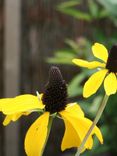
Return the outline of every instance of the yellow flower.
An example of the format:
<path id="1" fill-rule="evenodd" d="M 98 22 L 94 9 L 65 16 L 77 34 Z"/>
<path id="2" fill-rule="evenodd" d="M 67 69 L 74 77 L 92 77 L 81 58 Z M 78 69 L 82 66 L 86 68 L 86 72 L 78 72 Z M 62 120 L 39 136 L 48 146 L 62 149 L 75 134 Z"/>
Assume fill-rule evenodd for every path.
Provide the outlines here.
<path id="1" fill-rule="evenodd" d="M 116 45 L 112 46 L 111 50 L 110 51 L 108 55 L 108 52 L 104 45 L 97 43 L 95 43 L 92 47 L 92 51 L 94 56 L 101 60 L 103 62 L 94 61 L 90 62 L 80 59 L 74 59 L 72 60 L 76 65 L 90 69 L 98 68 L 99 70 L 90 77 L 86 82 L 83 89 L 83 95 L 84 97 L 88 97 L 95 93 L 99 88 L 103 82 L 104 80 L 104 88 L 108 96 L 112 94 L 115 94 L 117 90 L 117 76 L 116 78 L 117 70 L 117 47 Z"/>
<path id="2" fill-rule="evenodd" d="M 81 143 L 92 123 L 92 121 L 85 117 L 83 112 L 80 107 L 77 103 L 73 103 L 67 104 L 67 89 L 65 81 L 63 79 L 59 69 L 56 67 L 52 67 L 50 71 L 49 77 L 49 81 L 46 86 L 46 88 L 44 92 L 40 97 L 38 96 L 34 96 L 29 94 L 23 95 L 18 96 L 14 98 L 2 99 L 0 101 L 0 109 L 6 116 L 4 123 L 4 125 L 6 125 L 11 121 L 15 121 L 22 115 L 27 115 L 34 111 L 35 112 L 42 112 L 42 115 L 37 118 L 37 119 L 31 126 L 27 132 L 25 139 L 25 149 L 27 156 L 41 156 L 41 153 L 45 144 L 46 139 L 48 130 L 48 126 L 50 117 L 57 117 L 63 119 L 65 126 L 65 132 L 62 141 L 61 147 L 62 151 L 68 148 L 75 147 L 79 147 Z M 101 143 L 103 143 L 103 140 L 102 135 L 98 127 L 96 125 L 85 145 L 84 150 L 87 149 L 91 149 L 93 145 L 93 140 L 92 135 L 95 133 Z"/>

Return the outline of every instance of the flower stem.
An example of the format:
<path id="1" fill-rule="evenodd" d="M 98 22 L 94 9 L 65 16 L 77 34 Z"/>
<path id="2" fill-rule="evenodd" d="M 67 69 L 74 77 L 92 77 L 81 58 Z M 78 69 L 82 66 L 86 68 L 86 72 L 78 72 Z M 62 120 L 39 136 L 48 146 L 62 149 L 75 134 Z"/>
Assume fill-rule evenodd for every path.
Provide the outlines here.
<path id="1" fill-rule="evenodd" d="M 41 155 L 42 156 L 43 156 L 44 151 L 49 137 L 52 125 L 54 117 L 52 116 L 50 116 L 49 119 L 48 127 L 46 141 L 45 139 L 45 143 L 42 150 Z"/>
<path id="2" fill-rule="evenodd" d="M 106 93 L 100 105 L 95 118 L 92 124 L 84 138 L 82 142 L 75 155 L 76 156 L 80 156 L 80 154 L 82 151 L 86 142 L 92 131 L 96 125 L 100 118 L 103 112 L 108 100 L 109 96 L 107 96 Z"/>

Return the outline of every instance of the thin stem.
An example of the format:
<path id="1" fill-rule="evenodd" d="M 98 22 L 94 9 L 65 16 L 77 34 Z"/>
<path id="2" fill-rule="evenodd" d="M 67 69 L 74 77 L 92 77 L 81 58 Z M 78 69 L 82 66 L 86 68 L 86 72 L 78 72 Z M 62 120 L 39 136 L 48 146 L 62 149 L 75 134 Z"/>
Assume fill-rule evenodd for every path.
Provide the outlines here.
<path id="1" fill-rule="evenodd" d="M 106 93 L 100 105 L 95 118 L 92 124 L 84 138 L 82 142 L 75 155 L 76 156 L 80 156 L 80 154 L 82 151 L 86 142 L 92 131 L 96 125 L 100 118 L 103 112 L 108 100 L 109 96 L 107 96 Z"/>
<path id="2" fill-rule="evenodd" d="M 49 119 L 48 128 L 47 135 L 44 146 L 41 153 L 41 156 L 43 156 L 44 151 L 49 137 L 52 125 L 54 117 L 52 116 L 50 116 Z"/>

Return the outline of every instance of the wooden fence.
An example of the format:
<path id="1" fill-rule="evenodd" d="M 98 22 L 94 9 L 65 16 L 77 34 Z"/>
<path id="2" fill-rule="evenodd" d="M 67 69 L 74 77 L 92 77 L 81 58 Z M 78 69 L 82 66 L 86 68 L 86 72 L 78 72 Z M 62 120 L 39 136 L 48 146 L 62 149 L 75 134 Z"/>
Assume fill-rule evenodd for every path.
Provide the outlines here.
<path id="1" fill-rule="evenodd" d="M 56 5 L 62 1 L 58 0 L 50 0 L 46 1 L 42 0 L 33 0 L 35 1 L 27 0 L 0 0 L 0 97 L 12 97 L 18 95 L 18 94 L 31 93 L 35 94 L 35 91 L 38 90 L 39 92 L 43 91 L 44 85 L 47 80 L 48 70 L 51 65 L 46 63 L 46 58 L 53 55 L 53 52 L 57 49 L 64 47 L 64 39 L 69 37 L 72 38 L 82 34 L 83 27 L 79 26 L 84 24 L 81 21 L 80 23 L 71 18 L 67 16 L 63 15 L 55 10 Z M 2 125 L 3 118 L 2 114 L 0 117 L 1 121 L 0 130 L 0 156 L 21 156 L 25 155 L 23 144 L 24 137 L 27 130 L 36 117 L 37 116 L 33 114 L 28 117 L 20 119 L 19 122 L 10 124 L 10 125 L 4 128 Z M 55 124 L 49 142 L 45 155 L 53 155 L 60 156 L 65 155 L 66 152 L 62 154 L 60 151 L 60 144 L 64 129 L 63 123 L 56 121 L 61 124 Z M 70 67 L 62 67 L 61 70 L 68 81 L 74 72 L 70 70 Z M 53 146 L 57 146 L 57 148 L 53 148 Z M 80 31 L 79 32 L 78 27 L 80 27 Z M 72 151 L 70 155 L 72 156 Z M 68 73 L 71 72 L 71 74 Z"/>

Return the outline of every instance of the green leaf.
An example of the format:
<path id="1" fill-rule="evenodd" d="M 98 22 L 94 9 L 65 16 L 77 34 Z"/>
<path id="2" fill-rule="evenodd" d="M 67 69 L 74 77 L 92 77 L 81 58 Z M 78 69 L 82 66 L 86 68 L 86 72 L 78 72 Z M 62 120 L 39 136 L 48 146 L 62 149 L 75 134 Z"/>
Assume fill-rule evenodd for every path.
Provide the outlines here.
<path id="1" fill-rule="evenodd" d="M 57 9 L 63 13 L 73 16 L 75 18 L 88 21 L 91 21 L 91 16 L 87 13 L 85 13 L 81 11 L 75 10 L 77 9 L 69 8 L 63 9 L 59 8 L 60 9 Z"/>
<path id="2" fill-rule="evenodd" d="M 77 56 L 70 50 L 57 50 L 59 51 L 55 51 L 55 57 L 62 58 L 64 57 L 66 59 L 72 59 Z"/>
<path id="3" fill-rule="evenodd" d="M 77 43 L 74 41 L 70 39 L 66 39 L 65 42 L 67 44 L 73 49 L 75 53 L 78 53 L 79 48 L 78 43 Z"/>
<path id="4" fill-rule="evenodd" d="M 106 0 L 106 3 L 105 0 L 97 0 L 106 10 L 115 16 L 117 16 L 117 10 L 116 12 L 117 8 L 117 1 L 115 0 Z"/>
<path id="5" fill-rule="evenodd" d="M 69 50 L 63 49 L 65 50 L 61 50 L 55 51 L 55 53 L 54 57 L 51 57 L 46 59 L 48 63 L 60 64 L 64 64 L 73 65 L 72 60 L 72 59 L 76 57 L 76 55 L 73 50 Z"/>
<path id="6" fill-rule="evenodd" d="M 48 63 L 57 64 L 64 64 L 62 65 L 66 64 L 69 65 L 73 65 L 72 61 L 71 60 L 67 60 L 63 58 L 62 59 L 54 58 L 48 58 L 47 61 Z"/>
<path id="7" fill-rule="evenodd" d="M 88 0 L 88 4 L 89 10 L 93 18 L 97 18 L 99 14 L 99 8 L 95 1 L 93 0 Z"/>
<path id="8" fill-rule="evenodd" d="M 58 5 L 57 8 L 60 9 L 64 9 L 70 7 L 72 7 L 76 5 L 80 4 L 80 0 L 72 0 L 70 1 L 64 2 Z"/>
<path id="9" fill-rule="evenodd" d="M 91 16 L 87 13 L 81 12 L 83 11 L 78 11 L 78 10 L 73 8 L 73 6 L 75 6 L 81 3 L 80 2 L 79 0 L 72 0 L 70 1 L 64 2 L 60 4 L 57 6 L 57 10 L 58 10 L 63 13 L 70 15 L 78 19 L 89 21 L 91 20 Z"/>
<path id="10" fill-rule="evenodd" d="M 109 14 L 106 10 L 102 9 L 99 13 L 99 17 L 101 18 L 105 18 L 109 16 Z"/>

